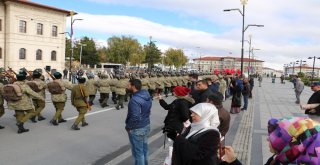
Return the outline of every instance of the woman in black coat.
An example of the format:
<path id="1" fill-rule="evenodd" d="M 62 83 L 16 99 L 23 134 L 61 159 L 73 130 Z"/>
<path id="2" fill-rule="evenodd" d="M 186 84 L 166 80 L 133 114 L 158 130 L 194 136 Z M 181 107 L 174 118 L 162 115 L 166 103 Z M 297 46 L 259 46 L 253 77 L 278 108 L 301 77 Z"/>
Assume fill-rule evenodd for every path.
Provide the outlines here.
<path id="1" fill-rule="evenodd" d="M 189 108 L 194 104 L 194 100 L 190 97 L 189 98 L 188 94 L 190 91 L 190 89 L 185 87 L 179 86 L 178 86 L 173 89 L 174 94 L 177 98 L 172 103 L 168 104 L 159 96 L 159 102 L 162 107 L 166 110 L 168 110 L 167 116 L 166 116 L 164 121 L 165 127 L 170 127 L 179 132 L 177 133 L 181 133 L 181 132 L 185 126 L 184 125 L 185 122 L 190 123 L 189 121 L 190 117 L 190 113 Z"/>

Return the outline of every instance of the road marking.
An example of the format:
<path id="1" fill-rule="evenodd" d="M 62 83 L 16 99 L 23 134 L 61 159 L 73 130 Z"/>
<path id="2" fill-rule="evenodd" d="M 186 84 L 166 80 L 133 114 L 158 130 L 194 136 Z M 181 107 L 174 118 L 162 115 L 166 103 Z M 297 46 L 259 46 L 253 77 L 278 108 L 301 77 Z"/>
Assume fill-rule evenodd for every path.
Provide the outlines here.
<path id="1" fill-rule="evenodd" d="M 130 157 L 131 155 L 131 150 L 132 149 L 128 150 L 122 154 L 113 159 L 104 165 L 114 165 L 118 164 L 124 160 Z M 151 137 L 150 137 L 148 141 L 149 141 L 148 143 L 150 146 L 150 142 L 151 143 L 162 136 L 163 136 L 163 134 L 161 130 L 160 132 L 159 132 Z"/>
<path id="2" fill-rule="evenodd" d="M 88 116 L 93 115 L 99 113 L 106 112 L 112 110 L 114 110 L 116 108 L 114 107 L 106 109 L 105 109 L 93 112 L 89 113 L 88 113 L 84 116 Z M 67 121 L 72 120 L 77 118 L 79 116 L 74 116 L 76 117 L 71 117 L 66 119 Z"/>

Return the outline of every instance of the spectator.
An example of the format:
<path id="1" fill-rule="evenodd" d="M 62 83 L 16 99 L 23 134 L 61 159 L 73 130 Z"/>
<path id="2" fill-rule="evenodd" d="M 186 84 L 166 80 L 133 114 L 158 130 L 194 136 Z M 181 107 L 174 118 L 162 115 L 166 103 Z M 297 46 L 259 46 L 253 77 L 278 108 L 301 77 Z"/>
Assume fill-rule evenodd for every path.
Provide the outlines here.
<path id="1" fill-rule="evenodd" d="M 252 98 L 252 92 L 254 85 L 254 80 L 253 76 L 249 76 L 249 80 L 250 88 L 249 98 Z"/>
<path id="2" fill-rule="evenodd" d="M 300 96 L 304 88 L 304 84 L 299 77 L 298 79 L 297 77 L 296 82 L 295 88 L 296 102 L 294 103 L 299 104 L 300 104 Z"/>
<path id="3" fill-rule="evenodd" d="M 259 87 L 261 87 L 262 80 L 263 80 L 261 75 L 259 75 L 258 79 L 259 83 Z"/>
<path id="4" fill-rule="evenodd" d="M 63 79 L 67 79 L 68 71 L 66 68 L 63 70 Z"/>
<path id="5" fill-rule="evenodd" d="M 132 154 L 135 160 L 135 165 L 148 165 L 148 138 L 150 131 L 150 111 L 152 106 L 152 102 L 151 97 L 146 90 L 141 90 L 142 85 L 140 80 L 136 79 L 132 79 L 129 81 L 128 90 L 133 93 L 132 97 L 128 105 L 128 112 L 127 117 L 125 122 L 126 124 L 125 128 L 128 133 L 129 138 L 131 145 L 132 150 Z"/>
<path id="6" fill-rule="evenodd" d="M 243 108 L 240 110 L 247 110 L 248 104 L 248 100 L 250 93 L 250 85 L 247 78 L 245 78 L 244 81 L 244 89 L 242 90 L 242 94 L 244 102 Z"/>
<path id="7" fill-rule="evenodd" d="M 230 113 L 235 114 L 235 113 L 239 113 L 240 112 L 241 102 L 241 88 L 238 84 L 239 80 L 238 82 L 236 79 L 231 82 L 232 99 L 231 104 L 231 108 Z"/>
<path id="8" fill-rule="evenodd" d="M 315 83 L 311 84 L 311 90 L 314 91 L 314 92 L 310 98 L 309 99 L 307 103 L 310 104 L 315 104 L 320 103 L 320 82 L 313 82 Z M 314 120 L 320 121 L 319 119 L 320 111 L 320 106 L 318 106 L 315 108 L 305 110 L 305 114 L 308 114 L 310 118 L 312 118 Z"/>
<path id="9" fill-rule="evenodd" d="M 214 92 L 218 92 L 219 90 L 220 82 L 219 84 L 218 77 L 215 75 L 213 75 L 212 79 L 208 78 L 207 77 L 207 81 L 210 81 L 211 82 L 208 86 L 211 91 Z"/>
<path id="10" fill-rule="evenodd" d="M 190 91 L 190 89 L 185 87 L 180 86 L 176 86 L 173 90 L 174 96 L 176 96 L 176 98 L 171 104 L 167 104 L 165 100 L 162 99 L 160 95 L 158 96 L 160 105 L 166 110 L 168 110 L 167 116 L 166 116 L 164 121 L 165 127 L 169 127 L 173 128 L 179 132 L 177 133 L 181 133 L 184 127 L 188 127 L 190 124 L 190 114 L 189 109 L 195 102 L 188 94 Z M 186 126 L 183 126 L 185 122 Z"/>
<path id="11" fill-rule="evenodd" d="M 212 104 L 215 105 L 218 110 L 219 121 L 220 123 L 218 127 L 219 130 L 221 134 L 221 136 L 225 136 L 227 133 L 229 129 L 230 123 L 230 113 L 224 108 L 222 104 L 222 100 L 223 96 L 219 93 L 214 93 L 214 94 L 209 96 L 207 102 Z"/>
<path id="12" fill-rule="evenodd" d="M 320 147 L 320 132 L 317 131 L 320 126 L 318 122 L 313 121 L 312 119 L 299 117 L 287 117 L 289 118 L 273 119 L 268 120 L 268 138 L 270 151 L 274 154 L 267 162 L 265 165 L 295 164 L 305 164 L 316 165 L 320 164 L 320 155 L 318 150 Z"/>
<path id="13" fill-rule="evenodd" d="M 208 96 L 212 94 L 212 91 L 208 88 L 208 84 L 206 80 L 201 80 L 196 83 L 196 91 L 192 96 L 194 100 L 195 98 L 195 102 L 196 104 L 206 102 L 207 98 L 208 98 Z"/>
<path id="14" fill-rule="evenodd" d="M 172 161 L 172 165 L 212 165 L 220 163 L 217 156 L 218 146 L 220 142 L 220 134 L 216 127 L 210 127 L 210 118 L 215 115 L 211 108 L 212 105 L 207 103 L 201 103 L 191 108 L 192 113 L 191 115 L 193 122 L 191 125 L 191 128 L 189 132 L 186 136 L 183 134 L 179 134 L 174 130 L 166 130 L 170 139 L 174 140 L 173 148 Z M 226 160 L 232 163 L 231 161 L 236 161 L 234 155 L 227 153 Z"/>

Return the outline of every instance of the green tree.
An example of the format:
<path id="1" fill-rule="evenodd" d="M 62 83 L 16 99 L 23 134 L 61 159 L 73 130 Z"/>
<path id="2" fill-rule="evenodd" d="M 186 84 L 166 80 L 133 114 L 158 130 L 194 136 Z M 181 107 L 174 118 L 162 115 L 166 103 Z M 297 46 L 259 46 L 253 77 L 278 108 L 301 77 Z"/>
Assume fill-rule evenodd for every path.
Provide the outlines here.
<path id="1" fill-rule="evenodd" d="M 137 56 L 134 54 L 139 54 L 143 51 L 140 50 L 142 49 L 140 43 L 135 39 L 130 36 L 129 37 L 125 36 L 117 37 L 118 36 L 114 36 L 108 39 L 108 46 L 107 50 L 108 60 L 111 62 L 116 63 L 120 63 L 126 65 L 129 61 L 131 59 L 135 59 L 132 57 Z M 137 61 L 133 61 L 136 63 L 137 63 Z"/>
<path id="2" fill-rule="evenodd" d="M 145 62 L 148 63 L 148 69 L 150 72 L 150 70 L 154 64 L 160 62 L 161 60 L 161 54 L 162 54 L 158 47 L 156 46 L 154 42 L 150 41 L 152 42 L 150 42 L 146 45 L 144 45 L 144 51 L 146 55 Z"/>
<path id="3" fill-rule="evenodd" d="M 80 41 L 76 43 L 76 46 L 79 53 L 75 54 L 74 58 L 79 61 L 80 61 L 80 54 L 81 44 L 86 46 L 82 46 L 82 53 L 81 62 L 82 64 L 86 64 L 92 66 L 99 63 L 99 58 L 98 53 L 96 47 L 95 41 L 91 38 L 86 37 L 82 37 Z"/>
<path id="4" fill-rule="evenodd" d="M 176 67 L 177 68 L 179 68 L 187 63 L 188 59 L 187 58 L 184 54 L 183 50 L 181 49 L 176 49 L 170 48 L 165 52 L 164 63 L 164 64 L 170 66 L 170 70 L 172 65 Z"/>
<path id="5" fill-rule="evenodd" d="M 99 59 L 100 62 L 103 63 L 108 62 L 107 49 L 106 47 L 101 47 L 103 48 L 99 48 L 97 51 Z"/>

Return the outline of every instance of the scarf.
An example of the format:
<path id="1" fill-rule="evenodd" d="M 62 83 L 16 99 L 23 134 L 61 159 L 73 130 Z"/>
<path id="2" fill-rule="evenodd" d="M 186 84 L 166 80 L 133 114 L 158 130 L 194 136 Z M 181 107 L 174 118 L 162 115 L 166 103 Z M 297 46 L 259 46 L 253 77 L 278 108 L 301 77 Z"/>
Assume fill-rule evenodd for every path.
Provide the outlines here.
<path id="1" fill-rule="evenodd" d="M 187 95 L 185 96 L 176 96 L 176 98 L 180 99 L 184 99 L 188 101 L 193 104 L 195 103 L 195 100 L 191 97 Z"/>

